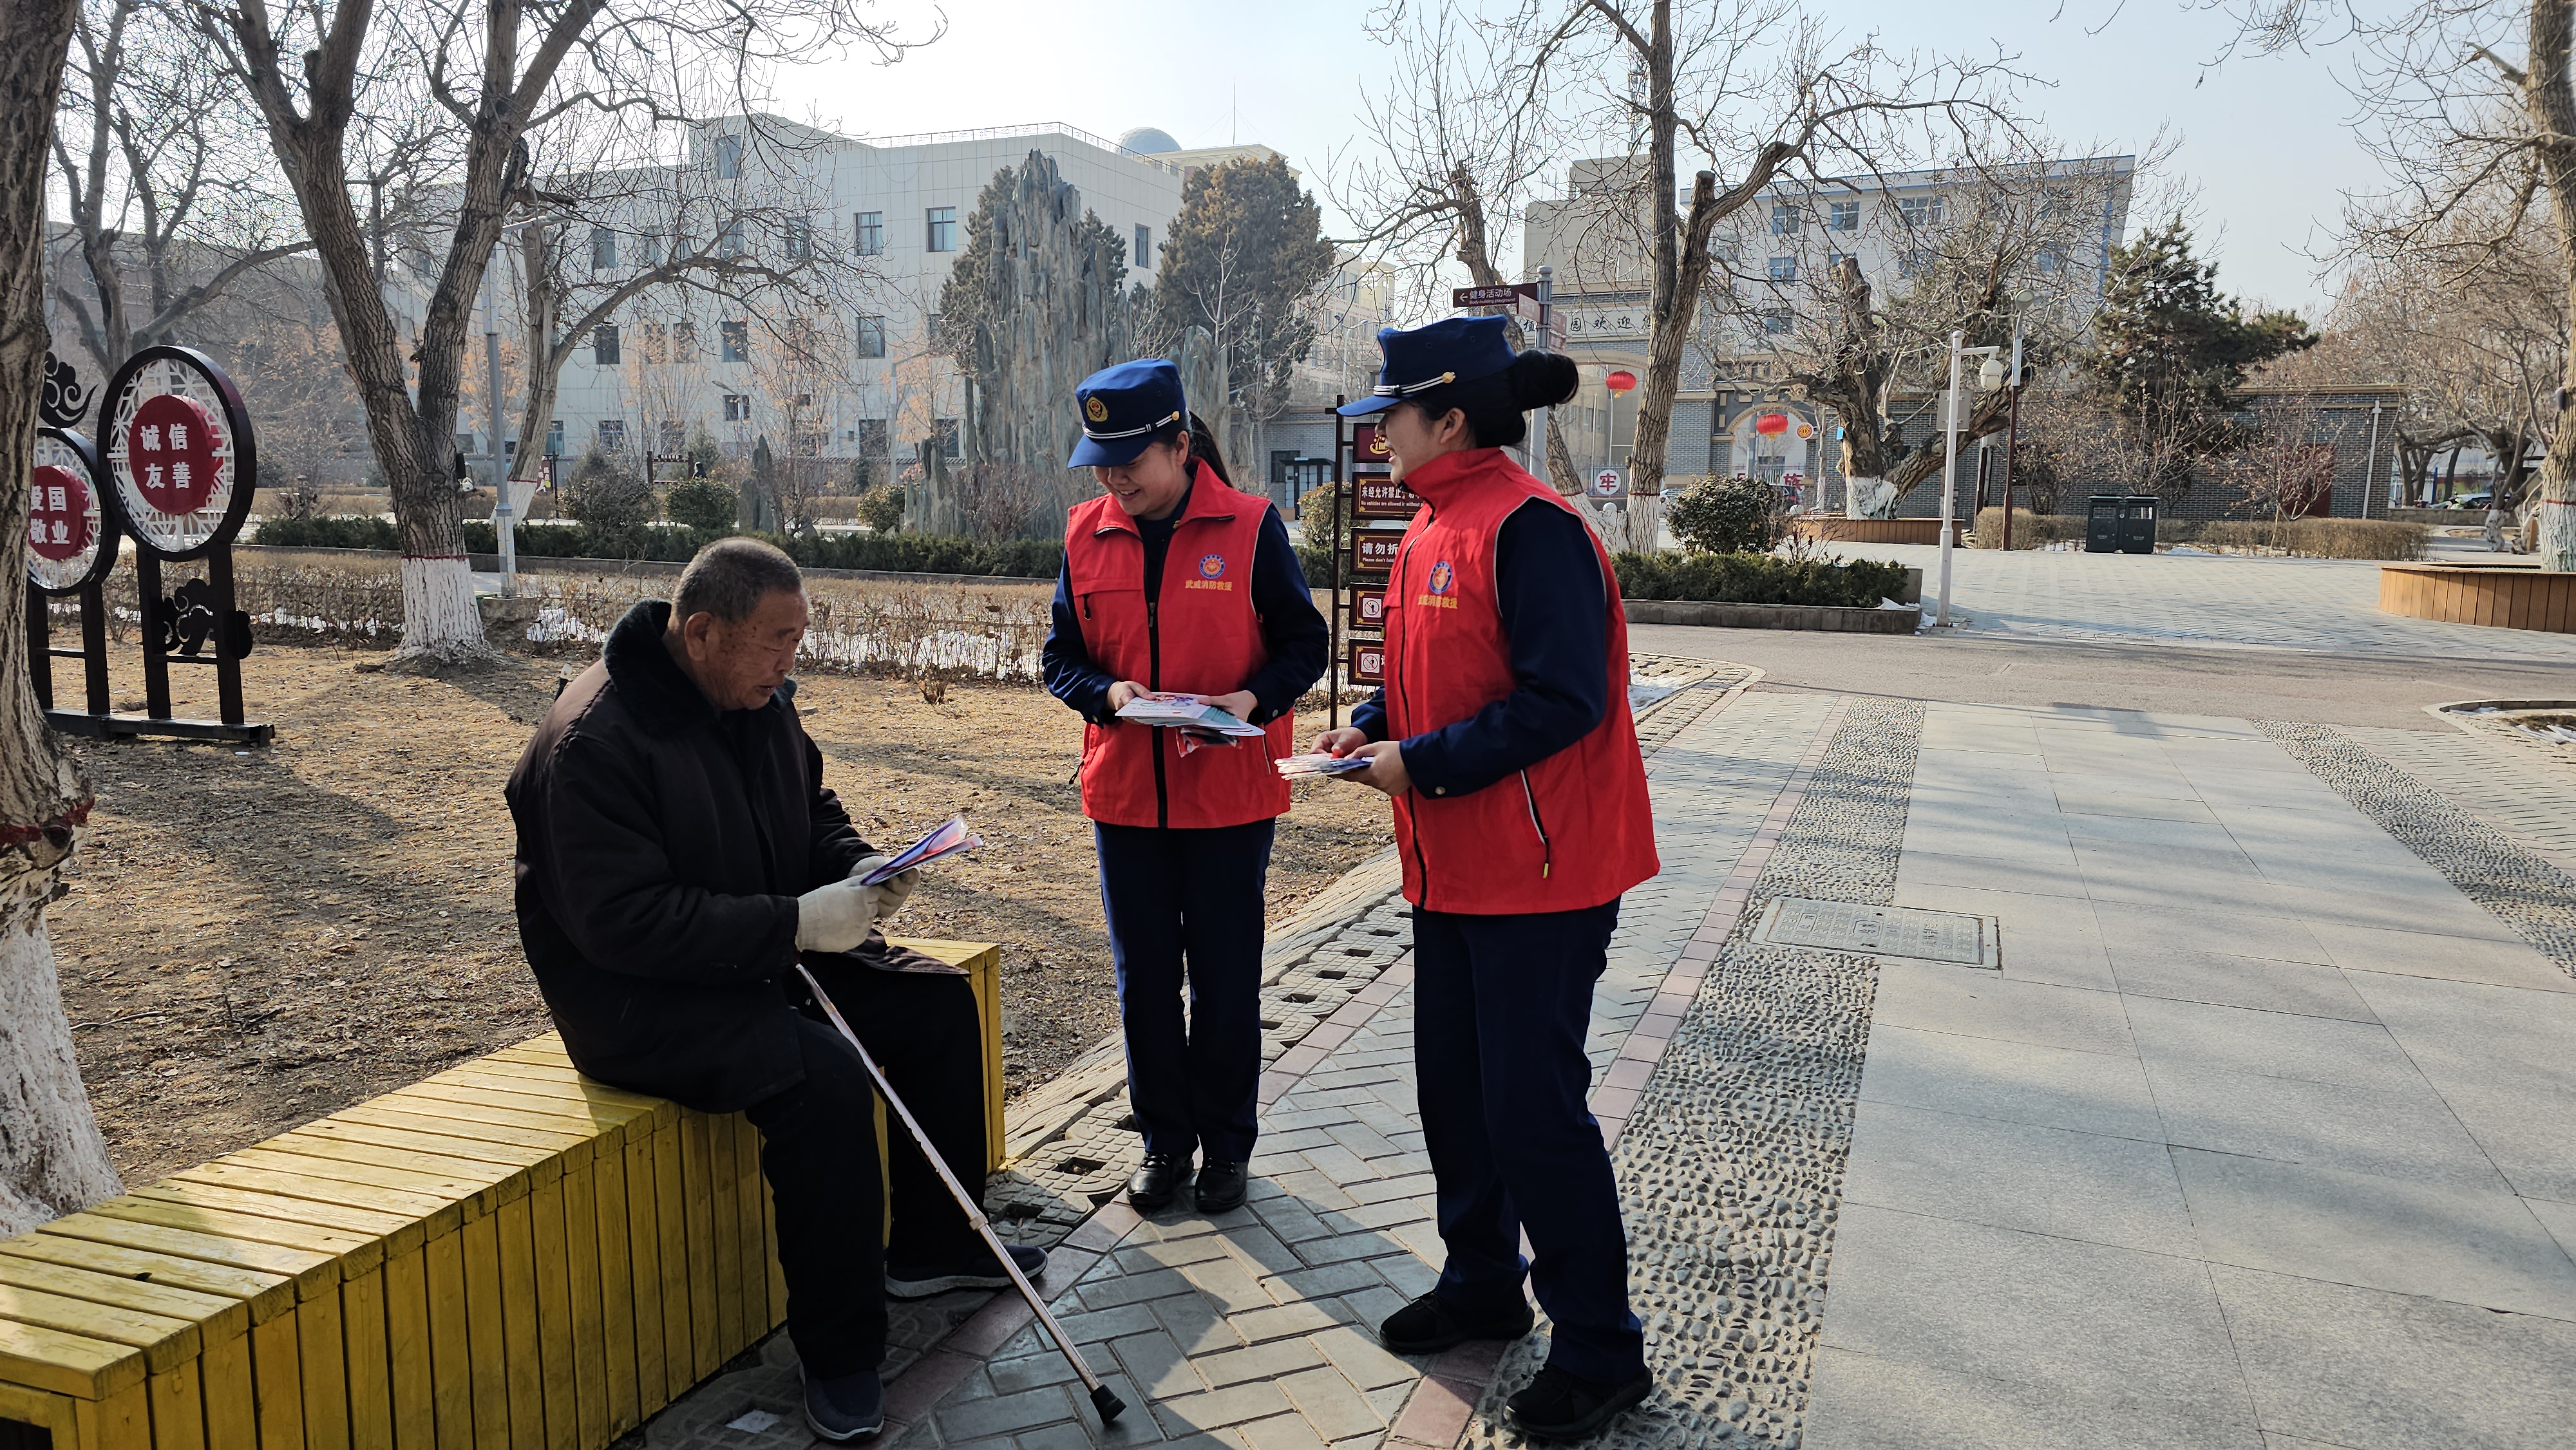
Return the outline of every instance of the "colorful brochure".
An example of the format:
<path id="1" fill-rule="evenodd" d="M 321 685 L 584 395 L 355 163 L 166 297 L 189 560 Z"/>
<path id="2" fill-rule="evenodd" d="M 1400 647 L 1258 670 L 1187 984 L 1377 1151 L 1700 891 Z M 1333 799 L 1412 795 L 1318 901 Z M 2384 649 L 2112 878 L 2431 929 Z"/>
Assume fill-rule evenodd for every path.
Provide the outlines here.
<path id="1" fill-rule="evenodd" d="M 878 885 L 907 870 L 946 856 L 978 848 L 983 844 L 981 838 L 970 833 L 961 815 L 951 818 L 862 879 L 861 885 Z"/>

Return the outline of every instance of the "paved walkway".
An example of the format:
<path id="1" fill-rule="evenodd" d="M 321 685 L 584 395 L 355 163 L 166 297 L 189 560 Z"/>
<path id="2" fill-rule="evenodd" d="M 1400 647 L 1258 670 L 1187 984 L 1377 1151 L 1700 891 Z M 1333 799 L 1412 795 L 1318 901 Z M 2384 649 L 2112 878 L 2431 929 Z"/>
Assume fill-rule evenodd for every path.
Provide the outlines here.
<path id="1" fill-rule="evenodd" d="M 2271 648 L 2463 659 L 2523 659 L 2576 662 L 2576 637 L 2444 623 L 2381 614 L 2377 608 L 2379 566 L 2370 562 L 2197 555 L 2133 556 L 2050 550 L 1997 551 L 1958 549 L 1953 558 L 1953 606 L 1969 615 L 1972 629 L 2045 639 Z M 1927 608 L 1937 589 L 1938 548 L 1933 546 L 1835 545 L 1846 556 L 1888 559 L 1924 568 Z"/>
<path id="2" fill-rule="evenodd" d="M 1895 901 L 2000 921 L 2000 973 L 1882 958 L 1806 1442 L 1814 1450 L 1891 1446 L 2566 1446 L 2576 1406 L 2576 981 L 2255 728 L 2241 721 L 1937 706 L 1928 710 Z"/>

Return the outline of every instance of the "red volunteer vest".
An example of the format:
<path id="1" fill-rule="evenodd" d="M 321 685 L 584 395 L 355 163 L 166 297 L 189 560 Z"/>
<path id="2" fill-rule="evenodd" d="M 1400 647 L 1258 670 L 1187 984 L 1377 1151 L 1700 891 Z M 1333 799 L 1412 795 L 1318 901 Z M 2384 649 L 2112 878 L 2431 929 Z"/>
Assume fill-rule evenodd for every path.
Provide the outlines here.
<path id="1" fill-rule="evenodd" d="M 1105 493 L 1072 509 L 1066 539 L 1068 580 L 1086 651 L 1101 669 L 1156 690 L 1213 696 L 1241 690 L 1268 659 L 1250 589 L 1258 536 L 1270 504 L 1229 487 L 1196 463 L 1192 494 L 1170 542 L 1156 600 L 1146 599 L 1144 544 L 1135 522 Z M 1293 716 L 1269 722 L 1263 739 L 1180 752 L 1178 732 L 1130 723 L 1087 724 L 1080 776 L 1084 813 L 1094 821 L 1125 826 L 1213 828 L 1273 818 L 1291 808 L 1290 788 L 1271 763 L 1293 752 Z"/>
<path id="2" fill-rule="evenodd" d="M 1608 902 L 1659 871 L 1645 774 L 1628 702 L 1628 654 L 1624 615 L 1611 562 L 1596 536 L 1592 541 L 1608 596 L 1608 709 L 1601 723 L 1575 744 L 1481 790 L 1460 796 L 1438 797 L 1417 786 L 1393 803 L 1406 899 L 1426 909 L 1466 914 L 1519 914 L 1583 909 Z M 1403 740 L 1471 717 L 1515 688 L 1497 601 L 1494 555 L 1500 526 L 1518 508 L 1570 506 L 1495 448 L 1448 454 L 1408 473 L 1405 483 L 1429 505 L 1413 519 L 1399 548 L 1386 599 L 1387 708 L 1391 737 Z M 1565 587 L 1595 587 L 1585 579 Z"/>

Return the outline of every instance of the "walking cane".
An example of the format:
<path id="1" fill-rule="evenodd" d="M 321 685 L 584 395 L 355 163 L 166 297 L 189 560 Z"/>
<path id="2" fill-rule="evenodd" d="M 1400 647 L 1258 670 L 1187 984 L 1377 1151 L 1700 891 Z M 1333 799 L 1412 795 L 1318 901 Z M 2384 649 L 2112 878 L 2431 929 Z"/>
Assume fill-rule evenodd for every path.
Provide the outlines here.
<path id="1" fill-rule="evenodd" d="M 854 1049 L 879 1093 L 901 1121 L 921 1151 L 1027 1301 L 1089 1391 L 1092 1403 L 1104 1426 L 1116 1419 L 1127 1406 L 1094 1372 L 995 1233 L 976 1199 L 955 1176 L 814 976 L 799 962 L 795 967 L 841 1036 Z"/>

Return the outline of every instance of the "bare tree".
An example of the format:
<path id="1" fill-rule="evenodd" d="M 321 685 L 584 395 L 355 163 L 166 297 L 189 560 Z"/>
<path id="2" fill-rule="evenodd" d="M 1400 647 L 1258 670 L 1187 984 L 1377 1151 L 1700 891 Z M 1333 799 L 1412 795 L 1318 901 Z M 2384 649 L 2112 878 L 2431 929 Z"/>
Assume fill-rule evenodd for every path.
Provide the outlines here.
<path id="1" fill-rule="evenodd" d="M 87 824 L 94 797 L 88 783 L 45 724 L 31 689 L 25 630 L 0 627 L 0 1236 L 13 1236 L 122 1191 L 79 1078 L 44 916 Z M 0 611 L 12 625 L 24 617 L 35 426 L 48 343 L 43 307 L 45 168 L 78 0 L 15 0 L 0 9 L 0 95 L 14 143 L 0 150 L 0 523 Z"/>
<path id="2" fill-rule="evenodd" d="M 533 207 L 527 133 L 581 108 L 687 122 L 690 75 L 731 75 L 736 99 L 778 65 L 832 60 L 858 45 L 887 58 L 901 52 L 891 24 L 867 16 L 863 0 L 406 0 L 380 7 L 366 0 L 273 9 L 268 0 L 205 0 L 197 14 L 228 72 L 257 105 L 330 283 L 329 294 L 379 465 L 390 484 L 403 549 L 404 661 L 475 661 L 487 656 L 462 543 L 460 500 L 449 473 L 474 303 L 508 216 Z M 382 287 L 384 254 L 354 209 L 360 181 L 348 164 L 355 140 L 371 135 L 447 137 L 459 159 L 443 225 L 445 240 L 421 258 L 425 300 L 409 340 Z M 400 101 L 411 77 L 430 108 L 373 107 L 379 96 Z"/>
<path id="3" fill-rule="evenodd" d="M 1434 305 L 1453 262 L 1477 288 L 1509 285 L 1503 248 L 1549 157 L 1543 142 L 1550 132 L 1544 108 L 1527 103 L 1515 86 L 1515 55 L 1510 32 L 1477 23 L 1444 0 L 1417 17 L 1399 2 L 1372 15 L 1371 34 L 1394 52 L 1385 94 L 1365 101 L 1363 148 L 1327 187 L 1341 212 L 1364 223 L 1350 243 L 1364 259 L 1391 267 L 1418 311 Z M 1583 486 L 1558 429 L 1548 429 L 1547 472 L 1560 494 L 1581 494 Z M 1477 309 L 1505 315 L 1514 348 L 1532 346 L 1510 308 Z"/>
<path id="4" fill-rule="evenodd" d="M 2367 119 L 2361 134 L 2391 177 L 2386 193 L 2353 199 L 2347 231 L 2351 246 L 2370 253 L 2417 252 L 2464 262 L 2503 251 L 2527 221 L 2545 219 L 2548 288 L 2563 318 L 2576 308 L 2576 83 L 2576 15 L 2564 0 L 2412 0 L 2387 10 L 2361 10 L 2324 0 L 2228 0 L 2223 6 L 2242 23 L 2241 43 L 2256 51 L 2339 49 L 2351 57 L 2346 80 Z M 2576 570 L 2576 431 L 2558 425 L 2569 399 L 2576 396 L 2576 351 L 2563 355 L 2540 428 L 2547 441 L 2537 497 L 2540 564 L 2552 570 Z M 2459 228 L 2453 223 L 2498 194 L 2506 199 L 2483 228 Z"/>
<path id="5" fill-rule="evenodd" d="M 177 10 L 136 0 L 87 0 L 76 21 L 61 118 L 51 147 L 65 198 L 67 256 L 55 263 L 53 291 L 83 349 L 102 369 L 116 366 L 136 348 L 179 340 L 193 319 L 242 277 L 311 245 L 295 232 L 290 210 L 274 204 L 273 163 L 247 136 L 251 117 L 207 60 L 204 44 Z"/>
<path id="6" fill-rule="evenodd" d="M 1659 495 L 1666 461 L 1672 401 L 1715 259 L 1711 243 L 1718 226 L 1788 177 L 1817 189 L 1833 176 L 1885 174 L 1942 154 L 1966 128 L 2015 129 L 2008 105 L 2020 77 L 2003 63 L 1893 53 L 1868 39 L 1846 46 L 1795 0 L 1720 0 L 1704 7 L 1675 5 L 1672 0 L 1529 0 L 1514 26 L 1526 42 L 1523 93 L 1536 100 L 1551 73 L 1568 73 L 1596 112 L 1620 119 L 1615 139 L 1633 155 L 1642 136 L 1643 152 L 1587 209 L 1607 253 L 1644 261 L 1649 278 L 1647 359 L 1630 462 L 1632 494 Z M 1707 166 L 1695 172 L 1686 200 L 1678 191 L 1678 155 L 1685 142 Z"/>

